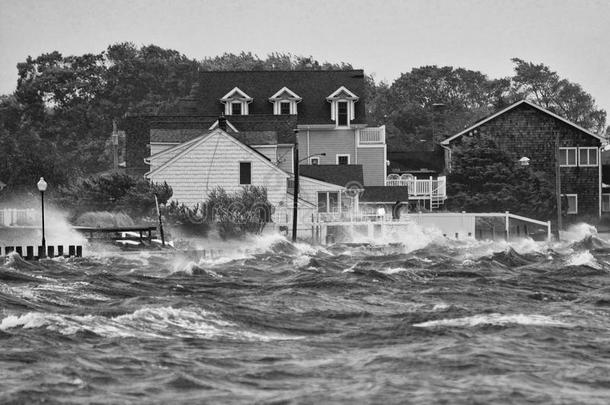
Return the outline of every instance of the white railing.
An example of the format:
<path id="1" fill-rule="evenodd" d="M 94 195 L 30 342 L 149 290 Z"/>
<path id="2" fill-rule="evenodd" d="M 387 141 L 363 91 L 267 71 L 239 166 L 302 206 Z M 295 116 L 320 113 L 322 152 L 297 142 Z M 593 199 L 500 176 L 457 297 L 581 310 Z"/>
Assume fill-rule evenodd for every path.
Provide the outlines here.
<path id="1" fill-rule="evenodd" d="M 359 144 L 385 144 L 385 126 L 380 127 L 372 127 L 360 129 L 358 130 L 358 134 Z"/>
<path id="2" fill-rule="evenodd" d="M 409 179 L 390 179 L 386 180 L 386 186 L 397 186 L 408 187 L 410 197 L 411 196 L 423 196 L 446 197 L 446 176 L 442 176 L 435 179 L 415 179 L 417 178 Z"/>
<path id="3" fill-rule="evenodd" d="M 32 209 L 14 209 L 7 208 L 3 209 L 0 209 L 0 226 L 14 226 L 35 225 L 39 220 L 39 216 L 36 210 Z"/>

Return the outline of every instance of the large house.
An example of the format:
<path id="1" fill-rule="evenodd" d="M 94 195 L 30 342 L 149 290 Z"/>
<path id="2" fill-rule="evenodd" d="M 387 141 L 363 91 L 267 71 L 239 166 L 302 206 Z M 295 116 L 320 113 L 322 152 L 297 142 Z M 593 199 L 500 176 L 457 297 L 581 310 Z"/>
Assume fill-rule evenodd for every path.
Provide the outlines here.
<path id="1" fill-rule="evenodd" d="M 561 193 L 568 205 L 566 214 L 573 219 L 579 216 L 600 216 L 602 212 L 602 174 L 600 160 L 600 149 L 603 138 L 569 121 L 558 115 L 528 101 L 522 100 L 511 105 L 480 121 L 443 141 L 440 145 L 445 148 L 446 167 L 450 171 L 453 159 L 452 150 L 466 137 L 476 135 L 487 135 L 495 139 L 499 147 L 513 156 L 517 165 L 521 158 L 528 158 L 529 164 L 534 170 L 546 173 L 549 179 L 556 181 L 556 156 L 559 156 L 559 173 Z"/>
<path id="2" fill-rule="evenodd" d="M 413 197 L 408 191 L 420 190 L 428 200 L 435 199 L 436 205 L 444 199 L 432 190 L 432 181 L 424 181 L 430 190 L 413 186 L 413 179 L 388 179 L 385 127 L 367 127 L 366 120 L 364 73 L 361 69 L 335 71 L 269 71 L 201 72 L 189 95 L 180 101 L 174 109 L 159 115 L 128 117 L 122 125 L 127 135 L 126 155 L 128 173 L 144 175 L 155 181 L 167 181 L 174 191 L 173 199 L 191 205 L 201 202 L 213 188 L 220 186 L 230 191 L 248 184 L 266 186 L 271 203 L 287 217 L 292 204 L 292 191 L 297 147 L 300 172 L 299 208 L 307 208 L 319 215 L 347 215 L 375 209 L 377 205 L 393 204 L 397 201 L 406 202 Z"/>

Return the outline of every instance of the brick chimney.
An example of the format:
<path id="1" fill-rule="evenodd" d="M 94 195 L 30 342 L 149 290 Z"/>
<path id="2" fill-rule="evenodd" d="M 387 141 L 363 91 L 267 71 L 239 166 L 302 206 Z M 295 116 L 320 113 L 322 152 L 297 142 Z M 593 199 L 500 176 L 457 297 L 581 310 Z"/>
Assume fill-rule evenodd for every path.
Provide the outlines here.
<path id="1" fill-rule="evenodd" d="M 225 115 L 224 117 L 224 113 L 223 113 L 219 116 L 218 121 L 218 127 L 222 130 L 226 132 L 227 130 L 227 121 Z"/>

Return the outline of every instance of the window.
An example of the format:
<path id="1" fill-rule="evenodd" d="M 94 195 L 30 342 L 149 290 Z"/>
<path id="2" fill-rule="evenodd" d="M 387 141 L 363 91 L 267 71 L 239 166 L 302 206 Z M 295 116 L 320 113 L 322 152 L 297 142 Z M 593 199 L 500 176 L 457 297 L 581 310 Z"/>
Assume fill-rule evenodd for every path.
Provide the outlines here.
<path id="1" fill-rule="evenodd" d="M 567 201 L 568 208 L 567 209 L 567 214 L 577 214 L 578 212 L 578 199 L 577 194 L 564 194 L 563 197 L 565 197 L 564 201 Z"/>
<path id="2" fill-rule="evenodd" d="M 595 147 L 582 147 L 578 148 L 579 156 L 579 166 L 597 166 L 598 164 L 597 158 L 598 154 L 598 149 Z"/>
<path id="3" fill-rule="evenodd" d="M 339 201 L 338 192 L 329 192 L 328 195 L 329 199 L 329 203 L 328 208 L 329 206 L 329 212 L 338 212 L 339 210 Z"/>
<path id="4" fill-rule="evenodd" d="M 321 213 L 326 213 L 327 211 L 327 193 L 323 192 L 318 192 L 318 212 Z"/>
<path id="5" fill-rule="evenodd" d="M 350 127 L 350 122 L 355 120 L 355 104 L 359 99 L 359 97 L 342 85 L 325 99 L 331 104 L 330 113 L 330 119 L 334 122 L 337 127 Z"/>
<path id="6" fill-rule="evenodd" d="M 231 103 L 231 115 L 242 115 L 242 107 L 241 102 L 235 102 Z"/>
<path id="7" fill-rule="evenodd" d="M 570 148 L 560 148 L 560 166 L 569 167 L 577 166 L 577 147 L 572 147 Z"/>
<path id="8" fill-rule="evenodd" d="M 610 194 L 602 194 L 602 212 L 610 212 Z"/>
<path id="9" fill-rule="evenodd" d="M 348 103 L 345 101 L 341 101 L 337 103 L 337 125 L 340 126 L 348 126 Z"/>
<path id="10" fill-rule="evenodd" d="M 310 164 L 313 165 L 319 165 L 320 163 L 320 158 L 318 157 L 314 157 L 310 158 Z"/>
<path id="11" fill-rule="evenodd" d="M 289 115 L 291 114 L 290 107 L 290 102 L 280 102 L 280 115 Z"/>
<path id="12" fill-rule="evenodd" d="M 339 165 L 349 165 L 350 161 L 350 156 L 349 154 L 343 155 L 339 154 L 335 156 L 337 160 L 336 163 Z"/>
<path id="13" fill-rule="evenodd" d="M 318 213 L 334 213 L 339 212 L 339 192 L 318 192 Z"/>
<path id="14" fill-rule="evenodd" d="M 247 185 L 251 184 L 251 162 L 240 162 L 240 184 L 243 185 Z"/>
<path id="15" fill-rule="evenodd" d="M 268 99 L 273 105 L 273 115 L 297 115 L 297 104 L 303 99 L 287 87 L 284 87 Z"/>

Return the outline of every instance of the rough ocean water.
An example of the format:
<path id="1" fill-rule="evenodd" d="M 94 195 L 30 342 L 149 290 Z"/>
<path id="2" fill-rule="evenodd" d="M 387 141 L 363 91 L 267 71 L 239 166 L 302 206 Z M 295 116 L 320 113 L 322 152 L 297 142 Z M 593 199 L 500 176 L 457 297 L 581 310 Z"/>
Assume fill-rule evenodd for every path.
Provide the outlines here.
<path id="1" fill-rule="evenodd" d="M 352 244 L 325 248 L 291 243 L 278 236 L 269 236 L 239 245 L 251 252 L 194 262 L 152 252 L 127 255 L 97 254 L 81 259 L 57 259 L 28 263 L 13 254 L 0 260 L 0 403 L 138 404 L 143 403 L 452 403 L 561 403 L 610 404 L 610 245 L 583 226 L 575 230 L 568 241 L 553 243 L 518 240 L 512 242 L 452 241 L 422 232 L 404 236 L 398 245 L 368 246 Z"/>

